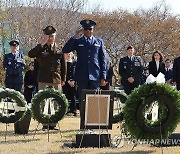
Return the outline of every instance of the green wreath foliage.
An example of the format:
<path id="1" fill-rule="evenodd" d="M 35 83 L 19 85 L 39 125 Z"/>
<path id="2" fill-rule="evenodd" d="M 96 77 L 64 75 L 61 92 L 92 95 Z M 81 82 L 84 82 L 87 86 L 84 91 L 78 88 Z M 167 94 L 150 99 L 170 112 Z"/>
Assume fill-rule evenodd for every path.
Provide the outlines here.
<path id="1" fill-rule="evenodd" d="M 12 89 L 6 88 L 5 89 L 1 89 L 0 92 L 0 101 L 2 101 L 2 99 L 11 99 L 15 101 L 19 107 L 25 107 L 27 106 L 27 102 L 25 100 L 24 96 L 19 92 Z M 4 115 L 1 111 L 0 114 L 0 122 L 5 123 L 14 123 L 21 120 L 25 115 L 27 111 L 26 108 L 25 111 L 21 111 L 8 114 Z"/>
<path id="2" fill-rule="evenodd" d="M 125 104 L 126 101 L 128 96 L 123 92 L 117 91 L 115 91 L 115 96 L 118 100 L 119 101 L 123 104 Z M 119 112 L 118 114 L 113 115 L 113 118 L 112 123 L 114 124 L 122 121 L 123 119 L 123 112 Z"/>
<path id="3" fill-rule="evenodd" d="M 125 122 L 126 127 L 132 136 L 138 139 L 167 139 L 170 134 L 174 131 L 178 124 L 180 120 L 180 93 L 171 86 L 172 85 L 166 84 L 155 83 L 151 83 L 149 84 L 145 84 L 133 90 L 133 91 L 126 101 L 126 104 L 123 111 Z M 144 107 L 154 100 L 158 100 L 157 96 L 158 97 L 160 101 L 157 102 L 161 105 L 159 105 L 160 112 L 161 117 L 159 118 L 160 120 L 155 123 L 147 123 L 143 115 L 142 111 L 143 107 Z"/>
<path id="4" fill-rule="evenodd" d="M 46 124 L 49 123 L 56 123 L 63 118 L 66 113 L 68 109 L 68 99 L 67 101 L 66 96 L 59 91 L 54 89 L 55 88 L 46 88 L 45 90 L 41 90 L 37 93 L 35 95 L 32 100 L 32 106 L 31 111 L 32 109 L 32 114 L 33 118 L 37 120 L 40 123 Z M 47 115 L 42 113 L 41 110 L 40 103 L 44 100 L 50 98 L 50 97 L 56 99 L 59 106 L 58 110 L 52 115 Z"/>

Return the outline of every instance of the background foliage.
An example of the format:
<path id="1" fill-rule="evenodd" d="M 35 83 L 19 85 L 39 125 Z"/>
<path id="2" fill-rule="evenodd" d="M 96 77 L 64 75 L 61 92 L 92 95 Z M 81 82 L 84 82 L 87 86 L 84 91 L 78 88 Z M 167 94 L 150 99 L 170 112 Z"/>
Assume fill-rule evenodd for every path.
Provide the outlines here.
<path id="1" fill-rule="evenodd" d="M 88 10 L 85 10 L 85 6 L 89 0 L 31 0 L 27 1 L 15 0 L 0 0 L 0 35 L 3 38 L 7 37 L 5 32 L 3 30 L 3 23 L 7 22 L 11 24 L 12 36 L 19 40 L 21 46 L 20 50 L 26 55 L 30 49 L 34 47 L 42 39 L 42 29 L 48 25 L 53 25 L 57 30 L 57 42 L 63 46 L 66 41 L 80 28 L 80 21 L 85 18 L 90 18 L 96 21 L 97 25 L 95 28 L 95 35 L 102 38 L 104 40 L 107 52 L 109 56 L 112 60 L 115 67 L 115 80 L 118 81 L 119 79 L 118 71 L 117 67 L 119 62 L 120 57 L 126 55 L 125 50 L 129 44 L 134 46 L 136 50 L 136 54 L 142 57 L 145 65 L 151 60 L 152 52 L 155 50 L 159 50 L 164 54 L 165 58 L 173 59 L 180 54 L 180 15 L 173 15 L 169 7 L 164 0 L 161 4 L 157 4 L 148 10 L 138 9 L 133 12 L 121 9 L 118 9 L 112 12 L 103 12 L 96 6 Z M 2 38 L 1 45 L 5 44 L 4 43 Z M 5 51 L 1 51 L 3 55 Z M 4 77 L 0 77 L 0 81 Z"/>

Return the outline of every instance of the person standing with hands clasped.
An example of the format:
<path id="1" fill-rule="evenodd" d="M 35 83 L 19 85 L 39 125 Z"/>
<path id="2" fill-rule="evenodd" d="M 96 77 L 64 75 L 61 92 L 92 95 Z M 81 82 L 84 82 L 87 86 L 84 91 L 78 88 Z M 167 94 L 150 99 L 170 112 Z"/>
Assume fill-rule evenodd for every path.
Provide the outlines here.
<path id="1" fill-rule="evenodd" d="M 74 115 L 75 116 L 77 115 L 76 110 L 76 88 L 77 90 L 76 84 L 74 78 L 75 69 L 76 65 L 76 61 L 73 58 L 73 52 L 71 52 L 66 54 L 65 54 L 67 65 L 67 72 L 65 85 L 63 87 L 63 92 L 67 98 L 70 102 L 68 114 L 69 114 L 69 113 Z"/>
<path id="2" fill-rule="evenodd" d="M 57 44 L 55 42 L 56 33 L 56 29 L 52 26 L 48 26 L 44 29 L 43 30 L 44 34 L 44 38 L 42 40 L 40 44 L 39 44 L 34 48 L 30 50 L 28 54 L 30 58 L 35 58 L 36 56 L 36 61 L 37 59 L 39 67 L 38 74 L 38 90 L 42 90 L 43 89 L 47 86 L 51 86 L 53 87 L 57 90 L 62 90 L 62 86 L 64 85 L 66 76 L 66 64 L 65 60 L 64 55 L 61 51 Z M 55 129 L 56 124 L 52 124 L 52 122 L 49 128 L 51 129 Z M 44 124 L 43 129 L 47 129 L 49 127 L 45 125 Z"/>
<path id="3" fill-rule="evenodd" d="M 105 55 L 106 53 L 104 45 L 103 40 L 93 35 L 94 27 L 96 24 L 94 21 L 90 20 L 82 20 L 80 23 L 84 29 L 82 30 L 77 31 L 75 35 L 69 39 L 65 45 L 62 50 L 64 53 L 68 53 L 75 50 L 77 53 L 77 62 L 75 72 L 75 80 L 77 81 L 79 98 L 80 100 L 81 96 L 82 89 L 97 89 L 100 85 L 103 86 L 107 83 L 105 83 L 106 75 L 106 59 Z M 83 36 L 80 36 L 81 32 L 83 33 Z"/>
<path id="4" fill-rule="evenodd" d="M 124 88 L 124 90 L 127 95 L 129 95 L 134 88 L 138 87 L 141 83 L 142 74 L 143 70 L 143 66 L 141 58 L 138 56 L 134 56 L 134 47 L 130 46 L 128 46 L 127 51 L 127 56 L 120 59 L 119 68 L 119 72 L 122 79 L 121 81 Z"/>
<path id="5" fill-rule="evenodd" d="M 30 62 L 29 66 L 29 70 L 25 73 L 24 80 L 24 96 L 27 102 L 27 103 L 31 103 L 31 100 L 33 96 L 33 94 L 35 94 L 36 89 L 35 89 L 37 84 L 36 81 L 36 75 L 34 69 L 34 62 Z"/>
<path id="6" fill-rule="evenodd" d="M 3 67 L 4 67 L 6 72 L 5 83 L 5 87 L 8 88 L 16 90 L 20 92 L 22 92 L 23 78 L 22 72 L 24 68 L 25 64 L 24 56 L 18 51 L 19 42 L 15 40 L 14 40 L 9 43 L 11 49 L 11 53 L 5 54 L 3 63 Z"/>
<path id="7" fill-rule="evenodd" d="M 155 77 L 157 77 L 160 72 L 165 75 L 165 65 L 163 61 L 163 56 L 161 52 L 157 50 L 157 51 L 154 52 L 152 56 L 152 61 L 149 62 L 149 67 L 148 65 L 149 70 L 149 74 L 151 74 Z"/>

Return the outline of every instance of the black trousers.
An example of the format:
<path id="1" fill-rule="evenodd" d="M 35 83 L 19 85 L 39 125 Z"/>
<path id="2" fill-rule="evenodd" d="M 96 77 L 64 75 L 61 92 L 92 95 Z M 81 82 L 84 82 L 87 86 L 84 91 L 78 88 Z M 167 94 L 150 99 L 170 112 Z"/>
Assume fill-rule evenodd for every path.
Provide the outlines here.
<path id="1" fill-rule="evenodd" d="M 177 83 L 176 87 L 177 85 L 177 90 L 180 90 L 180 83 Z"/>
<path id="2" fill-rule="evenodd" d="M 66 97 L 71 103 L 69 103 L 69 112 L 73 112 L 72 113 L 76 111 L 76 87 L 72 87 L 66 82 L 64 86 L 62 87 L 63 91 L 63 93 L 64 93 Z"/>
<path id="3" fill-rule="evenodd" d="M 34 88 L 30 88 L 26 87 L 24 89 L 24 96 L 27 102 L 27 103 L 31 103 L 32 95 L 33 97 Z"/>

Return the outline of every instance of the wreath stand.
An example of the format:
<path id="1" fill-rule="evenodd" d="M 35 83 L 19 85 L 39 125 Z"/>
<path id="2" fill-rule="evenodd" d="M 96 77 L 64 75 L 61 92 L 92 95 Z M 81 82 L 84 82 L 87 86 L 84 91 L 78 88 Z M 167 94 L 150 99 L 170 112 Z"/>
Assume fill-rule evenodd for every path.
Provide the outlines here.
<path id="1" fill-rule="evenodd" d="M 114 136 L 111 141 L 112 142 L 111 144 L 113 148 L 119 148 L 123 147 L 123 144 L 121 144 L 122 140 L 123 142 L 124 136 L 128 137 L 130 136 L 126 130 L 124 126 L 123 117 L 123 107 L 120 105 L 125 104 L 126 101 L 128 97 L 125 93 L 117 90 L 116 89 L 115 94 L 117 109 L 117 114 L 113 115 L 113 124 L 118 123 L 119 123 L 118 127 L 116 128 L 119 128 L 120 134 L 120 136 Z M 122 122 L 121 124 L 120 126 L 120 122 Z"/>
<path id="2" fill-rule="evenodd" d="M 7 128 L 5 129 L 5 143 L 7 141 L 7 131 L 8 131 L 8 124 L 10 123 L 7 121 L 7 118 L 9 117 L 9 107 L 8 104 L 10 103 L 8 101 L 7 102 L 3 102 L 3 108 L 2 108 L 2 112 L 5 112 L 5 110 L 6 110 L 7 113 L 6 114 L 8 115 L 5 117 L 5 121 L 6 121 L 5 123 L 5 128 Z M 12 103 L 13 110 L 15 111 L 15 109 L 13 103 Z M 8 100 L 8 99 L 7 99 Z M 6 103 L 6 104 L 5 103 Z M 6 108 L 6 109 L 5 109 Z"/>
<path id="3" fill-rule="evenodd" d="M 150 112 L 146 113 L 145 117 L 150 119 L 153 121 L 158 120 L 158 117 L 161 115 L 157 115 L 160 113 L 158 113 L 159 105 L 158 107 L 157 103 L 153 103 L 151 108 Z M 159 125 L 160 139 L 160 145 L 159 145 L 161 149 L 162 154 L 163 154 L 162 139 L 163 141 L 162 134 L 162 125 L 161 120 Z M 158 94 L 154 95 L 153 95 L 147 98 L 148 102 L 150 99 L 150 102 L 153 98 L 157 98 L 156 102 L 157 101 L 158 102 L 160 101 L 159 96 L 161 97 L 161 95 L 156 95 Z M 132 152 L 137 145 L 138 145 L 138 142 L 135 142 L 131 150 Z M 140 140 L 139 136 L 136 141 L 139 141 Z M 149 117 L 147 116 L 152 115 Z"/>
<path id="4" fill-rule="evenodd" d="M 162 142 L 164 138 L 166 140 L 169 136 L 175 129 L 178 123 L 178 119 L 180 115 L 179 113 L 179 109 L 178 109 L 180 97 L 179 93 L 169 85 L 167 84 L 154 83 L 150 83 L 150 84 L 143 85 L 133 91 L 126 102 L 126 105 L 123 111 L 124 114 L 125 124 L 127 131 L 129 131 L 132 139 L 138 139 L 134 141 L 138 141 L 142 139 L 148 139 L 149 141 L 148 143 L 162 147 Z M 134 147 L 138 145 L 138 142 L 136 142 L 133 147 L 132 149 L 133 151 Z M 158 145 L 157 144 L 157 140 L 155 139 L 159 139 Z M 163 148 L 162 151 L 163 153 Z"/>
<path id="5" fill-rule="evenodd" d="M 48 120 L 47 126 L 48 138 L 48 143 L 49 141 L 49 132 L 50 128 L 49 130 L 50 122 L 51 113 L 55 114 L 53 113 L 55 113 L 54 109 L 54 105 L 52 105 L 52 102 L 48 101 L 47 101 L 44 108 L 44 112 L 47 116 Z M 62 138 L 62 135 L 59 123 L 57 122 L 58 128 L 57 132 L 58 130 L 61 138 Z M 33 136 L 33 140 L 35 136 L 38 129 L 39 123 L 39 121 L 36 127 L 35 132 Z"/>
<path id="6" fill-rule="evenodd" d="M 40 123 L 38 121 L 38 123 L 35 130 L 33 137 L 34 140 L 36 133 L 38 129 L 38 127 Z M 57 123 L 59 130 L 56 131 L 59 131 L 60 136 L 62 139 L 62 134 L 60 128 L 59 123 Z M 49 129 L 50 131 L 49 126 L 50 123 L 48 123 L 48 130 L 47 128 L 48 134 L 48 143 L 49 141 Z"/>
<path id="7" fill-rule="evenodd" d="M 7 135 L 8 127 L 9 123 L 13 123 L 14 124 L 20 120 L 18 119 L 22 118 L 20 117 L 17 119 L 16 120 L 16 116 L 20 116 L 18 115 L 15 115 L 15 116 L 12 120 L 8 121 L 8 117 L 10 117 L 9 115 L 11 114 L 8 112 L 12 111 L 16 112 L 14 113 L 17 114 L 22 111 L 26 112 L 25 111 L 24 108 L 26 107 L 13 106 L 15 105 L 11 102 L 6 101 L 8 102 L 3 102 L 3 108 L 1 108 L 3 113 L 6 112 L 5 121 L 1 121 L 4 123 L 5 123 L 6 130 L 5 131 L 5 143 L 7 140 Z M 25 132 L 23 135 L 24 139 L 25 137 Z M 18 112 L 16 111 L 19 110 Z M 8 98 L 7 100 L 9 100 Z"/>
<path id="8" fill-rule="evenodd" d="M 47 125 L 48 135 L 48 143 L 49 141 L 49 136 L 50 124 L 53 123 L 57 123 L 59 128 L 59 132 L 62 139 L 62 133 L 61 135 L 60 127 L 58 121 L 59 121 L 63 118 L 67 111 L 68 107 L 68 101 L 65 96 L 65 95 L 51 87 L 49 87 L 43 90 L 39 90 L 38 93 L 36 93 L 32 99 L 32 105 L 31 107 L 34 119 L 36 119 L 38 122 L 37 126 L 34 133 L 33 138 L 33 140 L 35 136 L 39 125 L 39 123 L 45 124 Z M 44 101 L 45 101 L 45 105 L 40 103 Z M 58 106 L 55 106 L 54 102 L 58 103 L 56 105 Z M 55 102 L 52 101 L 53 99 Z"/>
<path id="9" fill-rule="evenodd" d="M 6 88 L 7 89 L 1 89 L 0 92 L 1 103 L 0 104 L 0 108 L 2 112 L 0 113 L 1 118 L 0 121 L 3 123 L 5 123 L 6 130 L 5 131 L 5 142 L 7 141 L 7 137 L 8 125 L 10 123 L 15 123 L 21 120 L 24 114 L 19 112 L 26 112 L 26 107 L 24 105 L 24 100 L 20 93 L 14 90 Z M 11 99 L 14 99 L 16 102 L 18 99 L 19 103 L 18 104 L 13 102 Z M 8 113 L 12 111 L 13 113 L 13 115 L 10 114 L 12 113 Z M 25 132 L 23 135 L 25 139 Z M 5 113 L 5 117 L 4 115 Z"/>
<path id="10" fill-rule="evenodd" d="M 113 106 L 114 100 L 114 93 L 113 91 L 101 90 L 100 89 L 94 90 L 87 90 L 83 89 L 82 92 L 81 103 L 81 122 L 80 129 L 81 127 L 83 133 L 81 134 L 76 134 L 76 143 L 72 145 L 79 148 L 84 147 L 99 147 L 97 148 L 105 147 L 109 147 L 111 144 L 111 138 L 110 134 L 106 134 L 102 134 L 104 128 L 107 132 L 108 133 L 108 129 L 112 129 Z M 98 129 L 98 134 L 94 133 L 91 129 Z M 101 131 L 102 128 L 102 133 Z M 87 130 L 87 135 L 86 133 Z"/>

